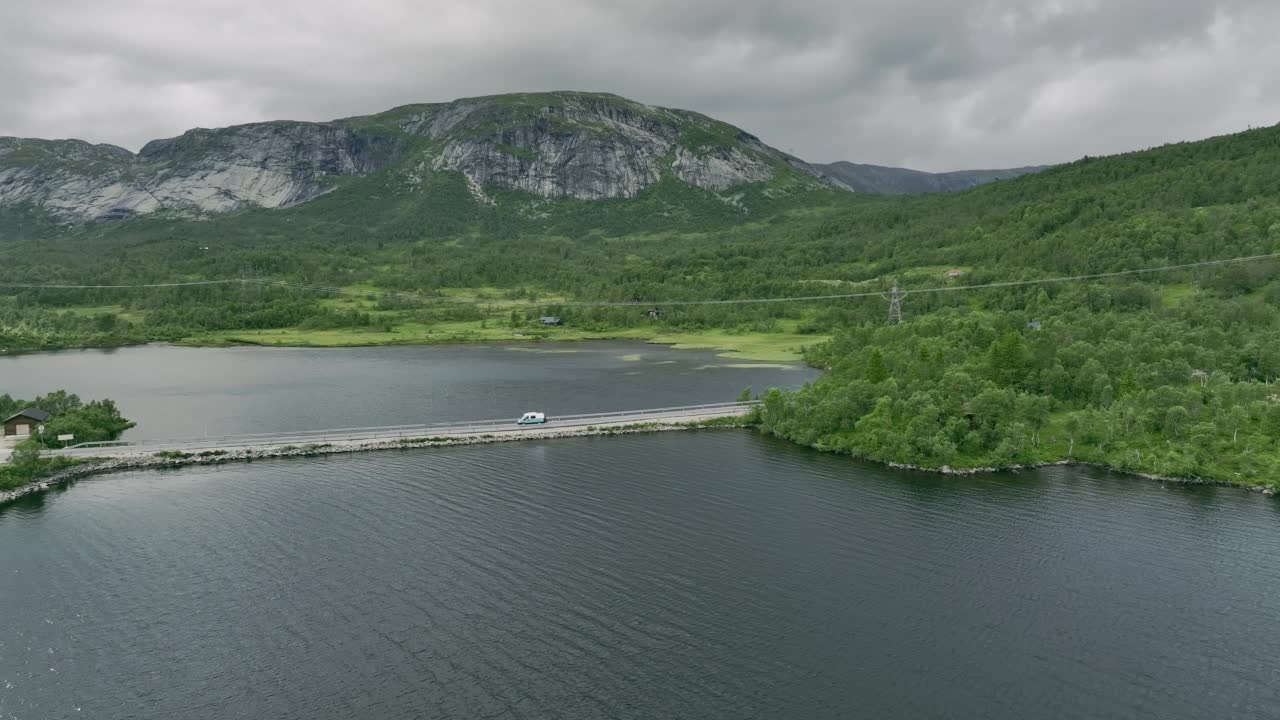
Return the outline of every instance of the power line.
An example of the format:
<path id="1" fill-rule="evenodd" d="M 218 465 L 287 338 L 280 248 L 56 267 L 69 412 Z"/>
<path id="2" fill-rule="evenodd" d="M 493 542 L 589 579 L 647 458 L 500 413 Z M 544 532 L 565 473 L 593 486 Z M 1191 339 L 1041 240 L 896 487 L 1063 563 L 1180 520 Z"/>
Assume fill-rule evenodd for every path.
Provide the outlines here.
<path id="1" fill-rule="evenodd" d="M 881 295 L 889 301 L 888 314 L 888 323 L 892 325 L 900 323 L 902 319 L 901 310 L 901 299 L 908 293 L 900 292 L 899 287 L 895 284 L 891 290 L 891 295 Z"/>
<path id="2" fill-rule="evenodd" d="M 141 284 L 107 285 L 42 284 L 22 284 L 0 283 L 0 287 L 20 289 L 132 289 L 178 287 L 189 286 L 230 284 L 252 282 L 241 279 L 225 279 L 219 280 Z"/>
<path id="3" fill-rule="evenodd" d="M 243 278 L 233 279 L 125 285 L 18 284 L 0 283 L 0 287 L 27 289 L 137 289 L 232 284 L 256 284 L 329 294 L 387 297 L 420 301 L 439 301 L 475 304 L 488 304 L 492 301 L 454 299 L 426 296 L 414 293 L 380 290 L 365 290 L 299 283 L 281 280 Z M 974 285 L 941 286 L 909 290 L 910 294 L 933 293 L 1016 287 L 1111 278 L 1233 264 L 1280 258 L 1280 252 L 1175 265 L 1078 275 L 1026 280 L 997 282 Z M 710 300 L 681 300 L 532 302 L 539 305 L 553 305 L 561 307 L 627 307 L 645 305 L 674 306 L 752 304 L 885 297 L 882 291 L 819 295 Z"/>
<path id="4" fill-rule="evenodd" d="M 947 292 L 1023 286 L 1109 278 L 1231 264 L 1260 260 L 1280 258 L 1280 252 L 1274 253 L 1176 265 L 1081 275 L 1016 281 L 1009 281 L 963 286 L 943 286 L 911 290 L 910 294 Z M 820 295 L 714 300 L 628 301 L 597 301 L 545 302 L 540 304 L 564 307 L 623 307 L 643 305 L 659 305 L 670 306 L 748 304 L 884 297 L 881 291 Z M 417 300 L 434 299 L 419 295 L 392 291 L 373 291 L 367 292 L 327 286 L 306 285 L 273 280 L 246 281 L 327 292 L 357 295 L 371 295 L 412 298 Z"/>
<path id="5" fill-rule="evenodd" d="M 1280 259 L 1280 252 L 1267 254 L 1243 257 L 1152 268 L 1146 268 L 1093 274 L 1032 280 L 1000 282 L 967 286 L 944 286 L 910 291 L 914 293 L 941 292 L 1007 287 L 1099 279 L 1187 269 L 1209 266 L 1216 266 L 1268 259 Z"/>

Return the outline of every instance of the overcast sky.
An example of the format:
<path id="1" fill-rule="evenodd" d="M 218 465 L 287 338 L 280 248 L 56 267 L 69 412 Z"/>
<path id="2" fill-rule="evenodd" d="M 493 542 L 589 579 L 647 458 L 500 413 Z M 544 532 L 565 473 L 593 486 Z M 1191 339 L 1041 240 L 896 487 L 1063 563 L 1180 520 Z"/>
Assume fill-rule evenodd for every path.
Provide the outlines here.
<path id="1" fill-rule="evenodd" d="M 1050 163 L 1280 123 L 1280 2 L 1273 0 L 552 0 L 0 0 L 0 136 L 73 137 L 136 149 L 149 139 L 172 136 L 185 130 L 280 118 L 318 120 L 375 112 L 397 105 L 513 91 L 568 89 L 609 91 L 648 103 L 697 110 L 740 126 L 771 144 L 813 161 L 847 160 L 938 170 Z"/>

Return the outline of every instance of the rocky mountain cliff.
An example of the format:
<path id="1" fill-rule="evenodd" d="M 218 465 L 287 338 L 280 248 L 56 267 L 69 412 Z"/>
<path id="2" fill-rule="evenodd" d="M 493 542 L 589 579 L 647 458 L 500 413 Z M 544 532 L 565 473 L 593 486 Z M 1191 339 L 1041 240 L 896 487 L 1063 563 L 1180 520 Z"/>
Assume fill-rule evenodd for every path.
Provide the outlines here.
<path id="1" fill-rule="evenodd" d="M 746 132 L 694 112 L 650 106 L 608 94 L 561 92 L 483 97 L 438 104 L 406 106 L 375 115 L 323 123 L 267 122 L 213 130 L 195 129 L 175 138 L 149 142 L 136 154 L 119 147 L 68 140 L 0 138 L 0 207 L 41 209 L 64 221 L 112 220 L 153 213 L 192 217 L 249 208 L 278 208 L 305 202 L 369 175 L 387 173 L 398 192 L 430 192 L 428 178 L 439 173 L 461 174 L 476 201 L 494 204 L 502 192 L 522 193 L 539 198 L 631 198 L 667 178 L 718 195 L 738 187 L 786 180 L 813 188 L 848 188 L 823 171 L 764 144 Z"/>
<path id="2" fill-rule="evenodd" d="M 135 214 L 167 210 L 186 215 L 222 212 L 248 207 L 278 207 L 304 201 L 330 189 L 326 177 L 365 174 L 386 166 L 401 152 L 401 143 L 392 138 L 356 132 L 335 124 L 278 122 L 215 130 L 192 130 L 177 138 L 150 142 L 136 155 L 123 148 L 82 142 L 0 138 L 0 205 L 33 205 L 66 219 L 116 219 Z"/>
<path id="3" fill-rule="evenodd" d="M 939 173 L 930 173 L 909 169 L 863 164 L 842 161 L 828 164 L 818 164 L 814 167 L 830 177 L 836 179 L 854 191 L 877 194 L 904 194 L 957 191 L 998 180 L 1008 179 L 1042 171 L 1050 166 L 1032 166 L 1008 169 L 959 171 Z"/>

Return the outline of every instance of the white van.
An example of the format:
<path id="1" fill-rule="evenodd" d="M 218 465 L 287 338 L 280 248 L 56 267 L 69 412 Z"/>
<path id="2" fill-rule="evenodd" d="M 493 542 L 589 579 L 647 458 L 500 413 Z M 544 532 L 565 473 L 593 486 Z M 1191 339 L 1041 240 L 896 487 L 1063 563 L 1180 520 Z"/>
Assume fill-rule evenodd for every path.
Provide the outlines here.
<path id="1" fill-rule="evenodd" d="M 546 421 L 546 417 L 543 412 L 526 412 L 526 413 L 516 421 L 518 425 L 544 424 Z"/>

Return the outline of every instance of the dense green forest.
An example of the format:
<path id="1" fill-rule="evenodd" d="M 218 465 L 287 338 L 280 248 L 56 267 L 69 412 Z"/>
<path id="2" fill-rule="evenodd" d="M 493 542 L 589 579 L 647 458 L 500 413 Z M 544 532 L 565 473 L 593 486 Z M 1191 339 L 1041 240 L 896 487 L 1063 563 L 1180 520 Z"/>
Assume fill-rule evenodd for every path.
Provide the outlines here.
<path id="1" fill-rule="evenodd" d="M 345 296 L 250 284 L 137 290 L 0 289 L 0 350 L 245 337 L 269 329 L 289 329 L 300 340 L 352 335 L 376 341 L 415 340 L 417 329 L 445 325 L 476 339 L 536 332 L 539 314 L 559 314 L 568 329 L 632 328 L 835 336 L 829 343 L 813 342 L 807 357 L 829 372 L 802 392 L 769 394 L 762 420 L 768 430 L 806 444 L 883 461 L 971 467 L 1075 458 L 1159 474 L 1275 485 L 1280 477 L 1280 356 L 1280 265 L 1268 260 L 1089 281 L 945 292 L 919 290 L 1122 271 L 1280 252 L 1280 127 L 1111 157 L 1093 158 L 954 194 L 884 197 L 791 188 L 782 177 L 741 208 L 692 188 L 660 183 L 631 200 L 537 202 L 513 195 L 491 206 L 473 201 L 460 177 L 436 176 L 431 194 L 406 198 L 374 177 L 288 210 L 243 212 L 198 223 L 160 218 L 65 227 L 17 210 L 0 217 L 0 284 L 121 284 L 263 277 L 345 289 Z M 895 284 L 908 290 L 901 324 L 889 326 L 881 298 L 732 305 L 662 305 L 663 301 L 785 297 L 882 291 Z M 572 300 L 637 301 L 635 307 L 581 307 Z M 656 320 L 643 312 L 652 304 L 663 310 Z M 383 297 L 384 289 L 415 297 Z"/>
<path id="2" fill-rule="evenodd" d="M 1027 311 L 949 308 L 898 326 L 863 325 L 814 350 L 811 359 L 829 370 L 821 380 L 797 393 L 771 392 L 766 396 L 761 420 L 767 430 L 805 444 L 876 460 L 932 467 L 973 468 L 1076 459 L 1165 476 L 1224 479 L 1251 485 L 1276 484 L 1280 454 L 1280 332 L 1274 310 L 1249 300 L 1203 299 L 1167 307 L 1142 307 L 1123 312 L 1086 310 L 1088 290 L 1050 297 L 1044 292 L 1027 297 Z M 1028 317 L 1035 317 L 1039 327 L 1027 327 Z"/>

